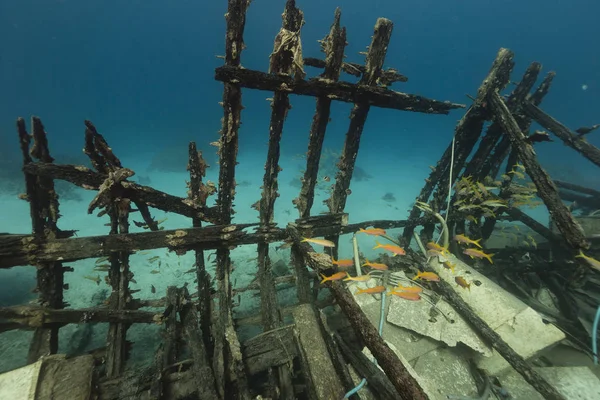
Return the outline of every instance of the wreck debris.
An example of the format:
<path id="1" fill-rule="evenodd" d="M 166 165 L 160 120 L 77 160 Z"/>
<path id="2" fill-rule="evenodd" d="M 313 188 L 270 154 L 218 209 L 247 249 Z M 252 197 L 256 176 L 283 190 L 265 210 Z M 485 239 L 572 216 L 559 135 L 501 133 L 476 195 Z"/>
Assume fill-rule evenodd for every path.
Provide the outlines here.
<path id="1" fill-rule="evenodd" d="M 478 91 L 477 97 L 456 126 L 454 137 L 456 144 L 454 160 L 452 160 L 453 144 L 450 144 L 430 174 L 425 185 L 416 199 L 416 202 L 427 202 L 437 186 L 437 191 L 434 197 L 435 209 L 445 205 L 449 183 L 454 181 L 479 138 L 487 113 L 486 107 L 487 103 L 487 94 L 492 91 L 504 88 L 508 83 L 510 73 L 513 67 L 513 53 L 506 49 L 500 49 L 491 69 Z M 411 224 L 403 231 L 403 239 L 406 245 L 410 243 L 416 225 Z M 420 209 L 414 206 L 409 216 L 409 221 L 415 221 L 421 214 Z M 454 162 L 453 176 L 449 178 L 450 164 Z"/>
<path id="2" fill-rule="evenodd" d="M 510 138 L 511 144 L 517 155 L 518 159 L 522 161 L 526 169 L 528 174 L 538 189 L 538 194 L 543 200 L 552 216 L 552 220 L 558 227 L 566 241 L 575 249 L 585 249 L 589 247 L 582 228 L 575 220 L 567 208 L 562 202 L 558 194 L 558 190 L 549 176 L 541 167 L 537 161 L 531 145 L 525 141 L 525 137 L 522 133 L 517 123 L 511 115 L 504 102 L 497 93 L 492 93 L 488 96 L 490 106 L 494 113 L 497 120 L 505 132 Z"/>
<path id="3" fill-rule="evenodd" d="M 300 390 L 312 398 L 324 398 L 333 391 L 337 397 L 354 386 L 339 349 L 345 345 L 322 322 L 317 309 L 333 301 L 315 301 L 321 285 L 310 285 L 311 278 L 321 272 L 334 273 L 330 255 L 315 252 L 300 237 L 325 237 L 337 243 L 340 235 L 371 226 L 387 229 L 405 227 L 404 237 L 409 239 L 416 226 L 433 227 L 430 217 L 413 210 L 408 221 L 367 221 L 350 225 L 345 209 L 365 121 L 372 106 L 416 112 L 442 114 L 465 106 L 389 90 L 388 85 L 409 79 L 394 69 L 383 69 L 393 24 L 383 17 L 377 20 L 364 65 L 343 62 L 347 31 L 340 24 L 341 12 L 337 10 L 328 35 L 321 42 L 325 60 L 304 58 L 300 33 L 305 18 L 293 0 L 286 1 L 282 27 L 275 39 L 268 73 L 244 69 L 240 64 L 248 0 L 228 0 L 225 64 L 215 70 L 215 78 L 224 83 L 222 127 L 218 143 L 219 183 L 203 182 L 207 165 L 194 142 L 189 144 L 188 168 L 190 175 L 188 196 L 182 199 L 130 181 L 135 172 L 125 167 L 91 121 L 85 121 L 85 152 L 95 170 L 80 166 L 54 165 L 40 118 L 32 118 L 32 135 L 27 134 L 23 119 L 16 121 L 24 159 L 24 171 L 32 219 L 32 235 L 0 235 L 0 268 L 31 264 L 37 266 L 41 305 L 0 308 L 0 317 L 9 320 L 0 324 L 0 332 L 17 328 L 36 330 L 29 355 L 32 362 L 44 354 L 57 352 L 58 329 L 68 323 L 109 322 L 107 346 L 96 351 L 104 359 L 106 368 L 97 386 L 102 399 L 147 393 L 154 398 L 180 398 L 185 397 L 250 399 L 258 391 L 271 397 L 295 398 Z M 525 135 L 533 119 L 549 121 L 546 128 L 594 161 L 596 151 L 537 108 L 554 74 L 550 74 L 535 94 L 528 95 L 542 67 L 534 62 L 511 95 L 505 99 L 497 93 L 507 85 L 513 65 L 513 53 L 502 48 L 471 106 L 456 127 L 454 149 L 450 145 L 421 192 L 419 200 L 425 202 L 433 195 L 433 210 L 441 210 L 460 171 L 465 167 L 464 177 L 495 177 L 500 164 L 508 157 L 509 167 L 522 161 L 559 227 L 557 234 L 511 205 L 489 221 L 503 218 L 521 221 L 553 243 L 565 242 L 577 250 L 588 244 L 576 220 L 561 203 L 558 189 L 537 163 L 530 144 L 540 140 Z M 233 223 L 242 87 L 273 92 L 269 143 L 261 198 L 256 204 L 260 223 Z M 273 214 L 278 192 L 280 145 L 285 118 L 290 107 L 290 93 L 317 97 L 301 192 L 294 202 L 300 217 L 286 228 L 278 228 Z M 356 333 L 376 357 L 385 374 L 362 359 L 362 372 L 391 398 L 427 399 L 426 393 L 372 325 L 341 282 L 332 282 L 327 286 Z M 166 248 L 180 254 L 193 251 L 197 293 L 190 294 L 187 287 L 168 287 L 163 298 L 146 300 L 133 297 L 138 290 L 131 290 L 130 255 L 142 249 Z M 326 201 L 329 214 L 311 216 L 321 152 L 333 100 L 354 103 L 331 197 Z M 62 263 L 93 257 L 107 257 L 106 280 L 112 290 L 105 308 L 63 310 L 63 273 L 74 270 Z M 63 179 L 97 193 L 88 208 L 110 218 L 108 235 L 72 238 L 74 232 L 58 230 L 58 199 L 53 188 L 53 179 Z M 130 345 L 126 338 L 127 329 L 134 323 L 161 324 L 163 340 L 147 373 L 134 376 L 124 371 Z M 546 398 L 563 398 L 488 327 L 481 325 L 473 311 L 462 308 L 474 326 Z M 233 295 L 253 290 L 259 290 L 261 315 L 245 318 L 245 323 L 261 326 L 263 333 L 241 344 L 238 334 Z M 250 244 L 258 246 L 258 272 L 256 282 L 233 291 L 231 248 Z M 280 241 L 291 245 L 295 274 L 276 279 L 272 272 L 270 244 Z M 191 218 L 193 227 L 166 230 L 151 216 L 151 207 Z M 276 283 L 295 282 L 300 305 L 284 308 L 278 303 Z M 216 250 L 216 285 L 211 282 L 204 256 L 204 250 Z M 130 213 L 139 212 L 144 222 L 133 222 L 149 232 L 129 233 Z M 480 136 L 484 122 L 494 120 L 471 161 L 466 163 Z M 306 79 L 305 65 L 325 69 L 319 77 Z M 361 78 L 357 85 L 339 80 L 342 71 Z M 217 207 L 207 207 L 207 199 L 218 188 Z M 452 286 L 440 289 L 450 300 L 457 295 Z M 462 217 L 446 215 L 449 224 L 459 226 Z M 261 373 L 263 378 L 259 389 L 249 377 Z M 180 360 L 182 345 L 187 349 L 190 359 Z M 141 307 L 160 307 L 162 312 L 141 311 Z M 292 316 L 293 325 L 284 324 L 283 316 Z M 501 201 L 509 191 L 508 183 L 499 196 Z"/>
<path id="4" fill-rule="evenodd" d="M 306 168 L 302 182 L 302 186 L 299 197 L 293 201 L 300 214 L 300 218 L 306 218 L 310 215 L 310 211 L 314 201 L 315 187 L 317 183 L 317 176 L 325 132 L 330 116 L 332 99 L 327 96 L 318 96 L 316 102 L 316 109 L 311 126 L 309 136 L 309 144 L 306 159 Z M 337 8 L 335 14 L 334 22 L 329 33 L 322 41 L 320 46 L 326 54 L 324 65 L 325 70 L 321 78 L 335 82 L 339 79 L 346 41 L 346 31 L 345 27 L 340 27 L 341 11 Z"/>
<path id="5" fill-rule="evenodd" d="M 57 225 L 60 216 L 58 197 L 54 189 L 54 180 L 50 177 L 39 177 L 25 172 L 25 178 L 27 194 L 27 201 L 29 202 L 34 242 L 43 243 L 46 239 L 65 238 L 71 236 L 61 232 Z M 64 273 L 62 263 L 55 260 L 44 263 L 37 263 L 37 289 L 39 293 L 38 304 L 44 308 L 61 309 L 65 306 L 63 299 Z M 32 117 L 32 132 L 30 136 L 26 131 L 25 122 L 21 117 L 17 121 L 17 130 L 20 142 L 24 166 L 31 164 L 35 158 L 42 162 L 51 163 L 55 160 L 50 155 L 44 126 L 38 117 Z M 48 354 L 55 354 L 58 350 L 58 327 L 38 327 L 35 331 L 29 350 L 28 363 L 34 362 L 42 356 Z M 34 144 L 29 148 L 32 138 Z"/>
<path id="6" fill-rule="evenodd" d="M 216 274 L 218 298 L 218 315 L 215 324 L 214 340 L 213 369 L 215 375 L 217 391 L 220 397 L 230 398 L 235 391 L 240 399 L 249 399 L 250 396 L 237 334 L 233 326 L 232 307 L 232 292 L 231 281 L 232 265 L 229 248 L 218 248 L 216 260 Z M 219 188 L 217 202 L 220 224 L 231 224 L 233 210 L 233 201 L 235 194 L 235 169 L 237 158 L 242 105 L 241 96 L 241 87 L 238 83 L 224 82 L 223 101 L 224 114 L 222 124 L 219 151 Z M 246 18 L 246 10 L 250 3 L 245 0 L 229 0 L 226 17 L 227 25 L 225 66 L 232 68 L 240 67 L 241 52 L 244 47 L 243 36 Z M 232 385 L 227 383 L 236 382 Z"/>

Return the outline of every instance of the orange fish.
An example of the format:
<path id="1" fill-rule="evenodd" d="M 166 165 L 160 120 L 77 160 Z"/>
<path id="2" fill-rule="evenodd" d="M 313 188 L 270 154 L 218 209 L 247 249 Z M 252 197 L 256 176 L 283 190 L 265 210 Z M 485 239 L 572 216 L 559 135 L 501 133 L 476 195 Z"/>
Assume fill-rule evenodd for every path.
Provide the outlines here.
<path id="1" fill-rule="evenodd" d="M 369 262 L 368 258 L 367 260 L 366 258 L 366 263 L 361 266 L 367 266 L 377 270 L 388 270 L 388 266 L 385 264 L 381 263 L 377 263 Z"/>
<path id="2" fill-rule="evenodd" d="M 406 300 L 415 301 L 417 301 L 421 299 L 421 297 L 418 293 L 410 292 L 398 291 L 392 290 L 389 294 L 397 296 Z"/>
<path id="3" fill-rule="evenodd" d="M 421 279 L 429 281 L 437 282 L 440 281 L 440 277 L 436 274 L 432 272 L 425 272 L 419 271 L 417 275 L 412 279 L 414 280 Z"/>
<path id="4" fill-rule="evenodd" d="M 473 240 L 466 236 L 461 234 L 459 234 L 454 236 L 454 240 L 460 243 L 469 244 L 473 244 L 481 249 L 482 247 L 479 242 L 482 240 L 481 238 L 477 240 Z"/>
<path id="5" fill-rule="evenodd" d="M 395 290 L 393 291 L 399 291 L 413 293 L 420 293 L 424 290 L 421 287 L 417 286 L 405 286 L 399 285 L 393 289 Z"/>
<path id="6" fill-rule="evenodd" d="M 364 293 L 367 294 L 375 294 L 384 292 L 386 290 L 385 286 L 374 286 L 376 287 L 361 289 L 355 292 L 355 294 L 360 294 Z"/>
<path id="7" fill-rule="evenodd" d="M 350 276 L 349 276 L 342 280 L 347 281 L 352 281 L 363 282 L 367 281 L 371 279 L 371 276 L 368 274 L 364 275 L 362 275 L 354 277 Z"/>
<path id="8" fill-rule="evenodd" d="M 328 240 L 324 239 L 304 238 L 300 241 L 303 242 L 307 242 L 319 245 L 326 247 L 335 247 L 335 244 L 332 242 Z"/>
<path id="9" fill-rule="evenodd" d="M 463 254 L 465 254 L 471 257 L 472 258 L 486 258 L 492 265 L 493 263 L 492 258 L 495 254 L 487 254 L 480 250 L 470 248 L 463 250 Z"/>
<path id="10" fill-rule="evenodd" d="M 346 272 L 338 272 L 328 277 L 324 276 L 325 275 L 321 274 L 322 279 L 321 284 L 322 284 L 328 281 L 340 280 L 348 275 L 347 274 Z"/>
<path id="11" fill-rule="evenodd" d="M 430 250 L 434 250 L 443 254 L 447 252 L 448 250 L 448 249 L 434 242 L 430 242 L 425 246 Z"/>
<path id="12" fill-rule="evenodd" d="M 456 277 L 455 278 L 455 282 L 460 286 L 464 288 L 467 288 L 470 292 L 470 288 L 471 284 L 466 281 L 463 277 L 458 276 Z"/>
<path id="13" fill-rule="evenodd" d="M 354 260 L 350 259 L 346 259 L 338 260 L 336 261 L 332 256 L 332 262 L 333 264 L 343 268 L 348 267 L 350 267 L 354 265 Z"/>
<path id="14" fill-rule="evenodd" d="M 359 233 L 364 233 L 368 235 L 378 236 L 385 235 L 386 235 L 386 231 L 385 230 L 380 228 L 376 228 L 366 229 L 360 228 L 359 231 Z"/>
<path id="15" fill-rule="evenodd" d="M 372 248 L 374 249 L 381 248 L 391 252 L 395 254 L 392 256 L 401 255 L 405 255 L 406 253 L 404 249 L 396 245 L 392 245 L 388 244 L 384 245 L 376 241 L 376 246 Z"/>

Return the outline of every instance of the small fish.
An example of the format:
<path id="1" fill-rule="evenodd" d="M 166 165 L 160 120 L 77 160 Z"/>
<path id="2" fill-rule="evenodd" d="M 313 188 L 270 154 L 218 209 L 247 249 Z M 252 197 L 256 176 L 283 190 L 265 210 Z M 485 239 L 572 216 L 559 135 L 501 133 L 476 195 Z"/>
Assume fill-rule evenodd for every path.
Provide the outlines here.
<path id="1" fill-rule="evenodd" d="M 426 246 L 428 249 L 437 251 L 438 252 L 443 253 L 441 254 L 447 253 L 448 249 L 432 241 L 428 243 L 427 242 Z"/>
<path id="2" fill-rule="evenodd" d="M 440 277 L 436 274 L 432 272 L 425 272 L 419 271 L 417 275 L 412 279 L 414 280 L 421 279 L 429 281 L 437 282 L 440 281 Z"/>
<path id="3" fill-rule="evenodd" d="M 426 253 L 427 257 L 436 257 L 445 258 L 445 255 L 441 252 L 436 250 L 430 249 L 429 251 L 428 249 Z"/>
<path id="4" fill-rule="evenodd" d="M 525 175 L 521 172 L 516 170 L 511 170 L 513 171 L 510 171 L 506 174 L 511 174 L 515 176 L 516 176 L 521 179 L 525 179 Z"/>
<path id="5" fill-rule="evenodd" d="M 471 215 L 467 215 L 466 218 L 469 221 L 475 224 L 479 224 L 479 222 L 477 218 L 475 216 Z"/>
<path id="6" fill-rule="evenodd" d="M 374 228 L 366 229 L 360 228 L 359 231 L 360 233 L 364 233 L 368 235 L 377 236 L 386 235 L 386 231 L 384 229 L 378 228 Z"/>
<path id="7" fill-rule="evenodd" d="M 553 142 L 552 138 L 550 136 L 547 132 L 543 131 L 535 131 L 534 133 L 528 136 L 525 140 L 527 142 L 531 144 L 533 143 L 548 142 Z"/>
<path id="8" fill-rule="evenodd" d="M 159 260 L 160 256 L 154 256 L 149 258 L 148 257 L 148 262 L 153 263 L 158 260 Z"/>
<path id="9" fill-rule="evenodd" d="M 150 287 L 151 285 L 151 293 L 156 293 L 156 289 L 151 283 Z"/>
<path id="10" fill-rule="evenodd" d="M 375 294 L 384 292 L 386 290 L 385 286 L 374 286 L 376 287 L 361 289 L 355 292 L 356 296 L 358 294 Z"/>
<path id="11" fill-rule="evenodd" d="M 331 241 L 324 239 L 306 238 L 304 238 L 300 241 L 302 242 L 306 242 L 319 245 L 326 247 L 335 247 L 335 244 Z"/>
<path id="12" fill-rule="evenodd" d="M 482 248 L 482 247 L 479 242 L 482 240 L 481 238 L 477 240 L 473 240 L 466 236 L 461 234 L 459 234 L 454 236 L 454 240 L 460 243 L 469 244 L 473 244 L 480 248 Z"/>
<path id="13" fill-rule="evenodd" d="M 111 267 L 110 264 L 104 264 L 96 266 L 92 269 L 95 271 L 104 272 L 109 271 Z"/>
<path id="14" fill-rule="evenodd" d="M 101 257 L 96 260 L 95 264 L 98 264 L 108 261 L 109 257 Z"/>
<path id="15" fill-rule="evenodd" d="M 378 270 L 388 270 L 388 266 L 386 264 L 380 263 L 375 263 L 371 262 L 367 259 L 366 258 L 366 263 L 361 266 L 365 266 Z"/>
<path id="16" fill-rule="evenodd" d="M 400 291 L 414 293 L 420 293 L 424 290 L 420 287 L 418 286 L 405 286 L 399 285 L 392 290 L 394 291 Z"/>
<path id="17" fill-rule="evenodd" d="M 284 249 L 290 248 L 293 244 L 293 242 L 286 242 L 282 244 L 281 245 L 276 247 L 276 251 L 278 251 Z"/>
<path id="18" fill-rule="evenodd" d="M 455 278 L 455 282 L 460 286 L 464 288 L 467 288 L 470 292 L 470 288 L 471 284 L 466 281 L 463 277 L 458 276 L 456 277 Z"/>
<path id="19" fill-rule="evenodd" d="M 578 128 L 575 132 L 579 134 L 578 136 L 581 137 L 587 134 L 600 127 L 600 124 L 596 124 L 589 127 L 582 127 Z"/>
<path id="20" fill-rule="evenodd" d="M 164 218 L 156 221 L 157 226 L 162 224 L 163 223 L 169 218 L 167 217 Z"/>
<path id="21" fill-rule="evenodd" d="M 159 270 L 153 269 L 155 270 L 151 270 L 150 273 L 153 274 L 159 274 L 160 272 Z"/>
<path id="22" fill-rule="evenodd" d="M 365 275 L 356 276 L 356 277 L 349 276 L 342 280 L 346 281 L 350 281 L 363 282 L 367 281 L 371 279 L 371 277 L 369 274 L 365 274 Z"/>
<path id="23" fill-rule="evenodd" d="M 324 182 L 328 182 L 330 181 L 330 177 L 329 176 L 325 176 L 324 178 L 323 176 L 323 180 Z"/>
<path id="24" fill-rule="evenodd" d="M 421 299 L 421 296 L 417 293 L 412 292 L 398 291 L 393 290 L 387 294 L 394 295 L 403 299 L 413 301 L 417 301 Z"/>
<path id="25" fill-rule="evenodd" d="M 459 211 L 468 211 L 476 209 L 480 209 L 482 207 L 479 205 L 474 204 L 470 204 L 468 205 L 464 205 L 458 208 Z"/>
<path id="26" fill-rule="evenodd" d="M 339 266 L 337 267 L 345 268 L 350 267 L 354 265 L 354 260 L 350 259 L 344 259 L 338 260 L 336 261 L 332 256 L 332 262 L 333 264 Z"/>
<path id="27" fill-rule="evenodd" d="M 599 261 L 594 258 L 587 256 L 580 250 L 579 254 L 574 257 L 579 258 L 581 258 L 585 260 L 592 268 L 598 271 L 600 271 L 600 261 Z"/>
<path id="28" fill-rule="evenodd" d="M 99 275 L 95 276 L 97 277 L 86 275 L 85 274 L 84 278 L 90 280 L 94 282 L 98 285 L 100 284 L 101 280 Z"/>
<path id="29" fill-rule="evenodd" d="M 392 252 L 394 255 L 392 256 L 401 255 L 405 255 L 406 253 L 404 249 L 396 245 L 390 245 L 388 244 L 384 245 L 376 241 L 376 246 L 372 248 L 374 249 L 381 248 L 388 251 Z"/>
<path id="30" fill-rule="evenodd" d="M 322 279 L 321 284 L 322 284 L 328 281 L 340 280 L 347 276 L 347 273 L 345 272 L 339 272 L 327 277 L 325 275 L 321 274 Z"/>
<path id="31" fill-rule="evenodd" d="M 537 248 L 537 243 L 534 238 L 530 235 L 527 235 L 527 239 L 530 241 L 531 245 L 535 248 Z"/>
<path id="32" fill-rule="evenodd" d="M 487 254 L 482 251 L 472 248 L 468 248 L 463 251 L 463 255 L 464 253 L 472 258 L 486 258 L 492 265 L 493 263 L 492 258 L 495 254 Z"/>
<path id="33" fill-rule="evenodd" d="M 479 182 L 476 183 L 476 184 L 479 189 L 485 196 L 489 196 L 489 193 L 487 189 L 483 183 Z"/>
<path id="34" fill-rule="evenodd" d="M 483 206 L 490 207 L 507 207 L 507 205 L 505 201 L 495 199 L 491 199 L 489 200 L 484 201 L 480 204 Z M 523 177 L 522 180 L 524 177 L 523 175 Z"/>
<path id="35" fill-rule="evenodd" d="M 446 260 L 443 264 L 446 269 L 450 269 L 453 274 L 455 273 L 455 270 L 456 264 L 449 262 L 451 261 Z"/>

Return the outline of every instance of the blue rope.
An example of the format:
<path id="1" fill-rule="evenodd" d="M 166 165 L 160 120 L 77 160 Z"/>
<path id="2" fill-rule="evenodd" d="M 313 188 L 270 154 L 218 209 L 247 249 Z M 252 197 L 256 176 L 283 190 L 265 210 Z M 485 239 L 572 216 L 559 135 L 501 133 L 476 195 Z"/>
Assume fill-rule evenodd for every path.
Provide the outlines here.
<path id="1" fill-rule="evenodd" d="M 598 327 L 600 320 L 600 305 L 599 305 L 596 313 L 593 325 L 592 334 L 592 346 L 594 362 L 595 365 L 598 365 L 598 361 L 597 340 L 597 335 Z"/>
<path id="2" fill-rule="evenodd" d="M 386 299 L 385 293 L 381 293 L 381 301 L 380 318 L 379 322 L 378 331 L 379 335 L 382 336 L 383 327 L 384 323 L 385 305 L 385 297 Z M 359 384 L 351 390 L 345 394 L 344 399 L 348 399 L 348 398 L 356 393 L 361 389 L 362 389 L 367 382 L 367 381 L 364 377 Z M 373 363 L 377 366 L 377 360 L 373 356 Z"/>

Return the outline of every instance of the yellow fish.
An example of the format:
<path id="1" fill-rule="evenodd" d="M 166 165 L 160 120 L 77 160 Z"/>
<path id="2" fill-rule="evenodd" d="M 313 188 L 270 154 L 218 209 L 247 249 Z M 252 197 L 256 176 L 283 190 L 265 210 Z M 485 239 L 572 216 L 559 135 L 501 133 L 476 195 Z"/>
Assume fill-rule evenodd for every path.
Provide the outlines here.
<path id="1" fill-rule="evenodd" d="M 421 297 L 419 293 L 411 292 L 399 291 L 393 290 L 390 292 L 388 292 L 388 295 L 394 295 L 401 298 L 412 301 L 417 301 L 421 299 Z"/>
<path id="2" fill-rule="evenodd" d="M 420 293 L 424 290 L 421 287 L 417 286 L 405 286 L 399 285 L 392 290 L 394 291 L 399 291 L 413 293 Z"/>
<path id="3" fill-rule="evenodd" d="M 355 276 L 357 277 L 348 276 L 342 280 L 346 281 L 352 281 L 363 282 L 367 281 L 371 279 L 371 276 L 368 274 L 364 274 L 366 275 Z"/>
<path id="4" fill-rule="evenodd" d="M 376 287 L 361 289 L 355 292 L 355 294 L 363 294 L 361 293 L 370 294 L 375 294 L 384 292 L 386 290 L 385 286 L 376 286 Z"/>
<path id="5" fill-rule="evenodd" d="M 425 272 L 419 271 L 417 275 L 412 279 L 414 280 L 421 279 L 429 281 L 438 282 L 440 281 L 440 277 L 436 274 L 432 272 Z"/>
<path id="6" fill-rule="evenodd" d="M 359 233 L 364 233 L 368 235 L 378 236 L 385 235 L 386 233 L 385 229 L 377 228 L 366 229 L 360 228 L 359 231 Z"/>
<path id="7" fill-rule="evenodd" d="M 449 262 L 451 261 L 446 260 L 443 264 L 445 268 L 450 269 L 452 273 L 455 273 L 455 270 L 456 264 Z"/>
<path id="8" fill-rule="evenodd" d="M 322 284 L 328 281 L 340 280 L 348 275 L 347 274 L 346 272 L 339 272 L 327 277 L 322 274 L 321 275 L 322 279 L 321 284 Z"/>
<path id="9" fill-rule="evenodd" d="M 374 249 L 381 248 L 388 251 L 392 252 L 394 255 L 392 256 L 401 255 L 405 255 L 406 253 L 404 249 L 396 245 L 390 245 L 388 244 L 384 245 L 376 241 L 376 246 L 372 248 Z"/>
<path id="10" fill-rule="evenodd" d="M 369 262 L 368 258 L 367 260 L 366 258 L 366 263 L 361 266 L 367 266 L 377 270 L 388 270 L 388 266 L 385 264 L 381 263 L 377 263 Z"/>
<path id="11" fill-rule="evenodd" d="M 339 260 L 338 258 L 337 262 L 334 258 L 332 258 L 332 262 L 333 264 L 338 266 L 339 267 L 345 268 L 350 267 L 354 265 L 354 260 L 350 259 L 343 259 Z"/>
<path id="12" fill-rule="evenodd" d="M 444 253 L 440 252 L 436 250 L 430 249 L 429 251 L 428 249 L 426 253 L 427 257 L 440 257 L 445 258 Z"/>
<path id="13" fill-rule="evenodd" d="M 426 246 L 429 250 L 434 250 L 443 254 L 447 252 L 448 250 L 448 249 L 432 241 L 432 242 L 427 243 Z"/>
<path id="14" fill-rule="evenodd" d="M 463 277 L 458 276 L 456 277 L 455 278 L 455 282 L 460 286 L 464 288 L 467 288 L 470 292 L 470 288 L 471 284 L 466 281 Z"/>
<path id="15" fill-rule="evenodd" d="M 335 247 L 335 244 L 331 241 L 324 239 L 304 238 L 300 241 L 302 242 L 306 242 L 315 244 L 320 245 L 326 247 Z"/>
<path id="16" fill-rule="evenodd" d="M 594 258 L 587 256 L 580 249 L 579 255 L 574 256 L 577 258 L 582 258 L 594 269 L 598 271 L 600 271 L 600 261 L 599 261 Z"/>
<path id="17" fill-rule="evenodd" d="M 482 240 L 481 238 L 477 240 L 473 240 L 466 236 L 461 234 L 459 234 L 454 236 L 454 240 L 460 243 L 477 245 L 477 247 L 482 248 L 482 247 L 479 242 Z"/>
<path id="18" fill-rule="evenodd" d="M 471 257 L 472 258 L 486 258 L 492 265 L 493 263 L 492 258 L 495 254 L 487 254 L 480 250 L 470 248 L 463 250 L 463 254 L 465 254 Z"/>

